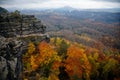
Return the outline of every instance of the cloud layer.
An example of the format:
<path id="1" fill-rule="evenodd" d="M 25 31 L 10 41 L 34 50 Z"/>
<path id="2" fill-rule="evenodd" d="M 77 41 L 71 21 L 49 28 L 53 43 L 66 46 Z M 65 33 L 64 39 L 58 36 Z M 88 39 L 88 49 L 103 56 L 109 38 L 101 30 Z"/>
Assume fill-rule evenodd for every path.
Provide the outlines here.
<path id="1" fill-rule="evenodd" d="M 120 2 L 120 0 L 94 0 L 96 1 L 100 1 L 111 2 Z"/>
<path id="2" fill-rule="evenodd" d="M 12 8 L 25 9 L 29 9 L 34 8 L 32 9 L 43 8 L 57 8 L 66 6 L 70 6 L 74 8 L 90 9 L 93 8 L 120 8 L 120 1 L 118 0 L 0 0 L 0 5 L 3 7 L 8 8 Z"/>

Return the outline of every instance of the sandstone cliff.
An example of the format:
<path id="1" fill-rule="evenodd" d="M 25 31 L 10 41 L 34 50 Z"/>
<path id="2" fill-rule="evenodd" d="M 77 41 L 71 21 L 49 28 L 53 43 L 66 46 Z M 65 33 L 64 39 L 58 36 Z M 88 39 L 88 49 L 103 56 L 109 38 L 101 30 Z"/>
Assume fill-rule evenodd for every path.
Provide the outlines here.
<path id="1" fill-rule="evenodd" d="M 22 79 L 21 75 L 22 76 L 23 67 L 22 62 L 22 56 L 25 52 L 27 49 L 27 44 L 32 41 L 33 42 L 35 43 L 38 42 L 45 40 L 45 41 L 49 42 L 49 37 L 46 33 L 45 35 L 46 26 L 43 25 L 40 20 L 36 19 L 34 15 L 26 15 L 20 14 L 20 12 L 16 10 L 15 12 L 10 13 L 5 10 L 3 9 L 5 8 L 0 8 L 0 80 L 20 80 Z"/>

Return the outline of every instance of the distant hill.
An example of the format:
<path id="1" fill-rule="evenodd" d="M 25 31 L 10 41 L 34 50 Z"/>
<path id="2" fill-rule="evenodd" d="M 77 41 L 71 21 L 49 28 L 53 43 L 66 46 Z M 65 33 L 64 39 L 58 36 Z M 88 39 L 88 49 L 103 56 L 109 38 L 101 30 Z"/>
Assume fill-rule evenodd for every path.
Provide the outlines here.
<path id="1" fill-rule="evenodd" d="M 52 15 L 57 14 L 57 16 L 64 15 L 62 16 L 68 17 L 72 17 L 72 18 L 80 20 L 80 19 L 82 20 L 86 19 L 90 19 L 96 21 L 98 21 L 106 23 L 111 23 L 120 22 L 120 10 L 119 8 L 107 9 L 77 9 L 67 6 L 64 7 L 55 9 L 47 9 L 43 10 L 41 9 L 31 10 L 33 9 L 27 10 L 21 10 L 22 13 L 29 14 L 37 15 L 39 18 L 39 16 Z"/>
<path id="2" fill-rule="evenodd" d="M 75 9 L 70 7 L 66 7 L 64 8 L 55 9 L 41 10 L 30 10 L 30 13 L 29 10 L 25 11 L 23 9 L 22 13 L 29 14 L 33 14 L 38 18 L 43 21 L 44 25 L 45 23 L 48 28 L 47 29 L 47 30 L 51 36 L 59 36 L 67 38 L 68 40 L 78 42 L 88 46 L 92 46 L 97 43 L 98 44 L 102 43 L 102 44 L 106 46 L 120 48 L 118 44 L 120 43 L 119 39 L 120 33 L 119 35 L 120 27 L 120 12 L 115 12 L 114 9 L 109 10 L 101 9 L 100 11 L 96 9 L 92 10 L 85 10 Z M 84 39 L 87 39 L 91 41 L 87 41 Z"/>
<path id="3" fill-rule="evenodd" d="M 7 13 L 8 11 L 4 8 L 0 7 L 0 14 L 3 13 Z"/>

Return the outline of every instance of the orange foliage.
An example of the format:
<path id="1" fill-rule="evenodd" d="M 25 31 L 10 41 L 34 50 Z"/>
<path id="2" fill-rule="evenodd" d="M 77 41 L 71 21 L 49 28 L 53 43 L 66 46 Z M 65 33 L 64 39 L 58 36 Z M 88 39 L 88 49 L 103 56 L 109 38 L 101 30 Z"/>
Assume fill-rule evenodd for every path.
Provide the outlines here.
<path id="1" fill-rule="evenodd" d="M 57 53 L 52 47 L 52 46 L 45 42 L 41 42 L 39 46 L 40 53 L 38 59 L 39 57 L 39 61 L 42 67 L 42 65 L 47 65 L 48 65 L 48 64 L 53 62 L 56 61 L 60 61 L 60 59 L 58 55 L 57 57 Z"/>
<path id="2" fill-rule="evenodd" d="M 31 58 L 31 62 L 32 70 L 36 70 L 39 66 L 36 62 L 36 60 L 35 56 L 32 55 Z"/>
<path id="3" fill-rule="evenodd" d="M 62 63 L 58 61 L 54 61 L 52 68 L 54 70 L 59 69 L 59 67 L 61 64 Z"/>
<path id="4" fill-rule="evenodd" d="M 90 64 L 85 53 L 84 54 L 84 50 L 79 48 L 79 47 L 73 45 L 69 47 L 67 53 L 68 57 L 65 62 L 66 64 L 65 65 L 67 73 L 71 76 L 76 75 L 80 78 L 84 75 L 82 74 L 85 74 L 85 78 L 89 79 L 89 76 L 91 68 Z"/>

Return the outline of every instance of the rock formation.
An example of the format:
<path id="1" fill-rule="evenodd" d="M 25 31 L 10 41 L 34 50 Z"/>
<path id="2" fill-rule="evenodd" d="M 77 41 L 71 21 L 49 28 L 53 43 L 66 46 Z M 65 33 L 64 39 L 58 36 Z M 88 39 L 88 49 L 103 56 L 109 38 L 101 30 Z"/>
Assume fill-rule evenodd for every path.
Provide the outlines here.
<path id="1" fill-rule="evenodd" d="M 43 25 L 40 20 L 37 20 L 34 15 L 22 15 L 17 11 L 11 13 L 5 12 L 1 12 L 7 10 L 1 10 L 5 8 L 0 8 L 0 75 L 0 80 L 21 80 L 22 78 L 22 71 L 23 67 L 22 62 L 22 58 L 23 52 L 24 54 L 27 49 L 27 46 L 30 41 L 36 42 L 37 41 L 41 42 L 40 41 L 44 40 L 48 42 L 50 41 L 49 38 L 49 37 L 46 33 L 45 35 L 46 26 Z"/>
<path id="2" fill-rule="evenodd" d="M 37 20 L 34 15 L 21 15 L 17 12 L 14 12 L 14 13 L 2 15 L 0 15 L 0 35 L 4 36 L 5 37 L 15 37 L 21 35 L 25 35 L 33 33 L 40 33 L 44 34 L 45 32 L 46 26 L 43 25 L 40 20 Z"/>

